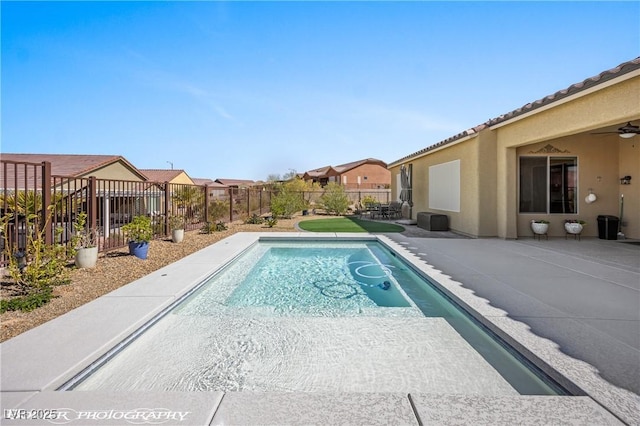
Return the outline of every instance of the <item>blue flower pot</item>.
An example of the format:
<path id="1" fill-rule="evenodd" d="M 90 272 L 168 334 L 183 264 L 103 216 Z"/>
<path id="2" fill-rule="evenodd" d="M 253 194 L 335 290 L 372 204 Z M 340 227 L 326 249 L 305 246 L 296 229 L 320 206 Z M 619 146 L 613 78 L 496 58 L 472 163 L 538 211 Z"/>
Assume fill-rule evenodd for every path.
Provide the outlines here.
<path id="1" fill-rule="evenodd" d="M 148 252 L 149 244 L 148 242 L 135 242 L 133 241 L 129 242 L 129 253 L 141 259 L 146 259 L 147 257 Z"/>

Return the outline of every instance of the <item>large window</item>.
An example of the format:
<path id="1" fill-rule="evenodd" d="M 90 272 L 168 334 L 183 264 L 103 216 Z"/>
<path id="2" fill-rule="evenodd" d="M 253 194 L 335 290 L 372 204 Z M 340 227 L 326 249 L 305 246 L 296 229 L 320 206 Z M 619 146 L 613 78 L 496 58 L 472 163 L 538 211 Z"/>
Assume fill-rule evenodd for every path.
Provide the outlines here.
<path id="1" fill-rule="evenodd" d="M 577 159 L 573 157 L 541 157 L 520 157 L 520 192 L 519 209 L 520 213 L 568 213 L 572 214 L 577 213 Z"/>

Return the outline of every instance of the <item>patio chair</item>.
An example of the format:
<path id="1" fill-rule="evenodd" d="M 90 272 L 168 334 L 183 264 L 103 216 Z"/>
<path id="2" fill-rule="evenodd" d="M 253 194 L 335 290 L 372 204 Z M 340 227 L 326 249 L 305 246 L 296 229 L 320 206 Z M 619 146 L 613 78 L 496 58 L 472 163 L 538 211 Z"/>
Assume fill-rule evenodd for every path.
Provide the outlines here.
<path id="1" fill-rule="evenodd" d="M 401 216 L 401 203 L 396 201 L 394 201 L 389 204 L 389 210 L 388 214 L 390 219 L 399 219 Z"/>
<path id="2" fill-rule="evenodd" d="M 370 219 L 374 219 L 377 213 L 378 215 L 379 213 L 379 204 L 377 203 L 365 203 L 365 207 L 364 212 L 365 215 L 369 216 Z"/>

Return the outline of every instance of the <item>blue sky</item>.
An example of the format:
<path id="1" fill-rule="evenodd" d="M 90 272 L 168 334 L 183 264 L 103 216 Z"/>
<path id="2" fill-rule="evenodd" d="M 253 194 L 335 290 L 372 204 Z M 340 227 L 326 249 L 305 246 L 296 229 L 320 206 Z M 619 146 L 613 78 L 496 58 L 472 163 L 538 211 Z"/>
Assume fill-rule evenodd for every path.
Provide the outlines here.
<path id="1" fill-rule="evenodd" d="M 620 2 L 235 2 L 13 2 L 1 1 L 1 152 L 121 155 L 139 168 L 183 169 L 194 178 L 224 178 L 265 179 L 269 176 L 345 163 L 371 157 L 390 162 L 640 56 L 640 2 Z"/>

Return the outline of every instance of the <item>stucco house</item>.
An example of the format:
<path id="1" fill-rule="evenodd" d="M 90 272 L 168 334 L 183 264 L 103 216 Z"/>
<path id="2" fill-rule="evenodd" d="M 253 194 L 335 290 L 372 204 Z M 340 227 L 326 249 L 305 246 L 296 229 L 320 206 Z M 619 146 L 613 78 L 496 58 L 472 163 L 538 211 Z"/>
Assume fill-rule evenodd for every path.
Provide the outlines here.
<path id="1" fill-rule="evenodd" d="M 209 196 L 212 198 L 221 198 L 225 197 L 228 193 L 229 187 L 213 180 L 208 178 L 193 178 L 194 184 L 204 186 L 208 186 L 209 192 Z"/>
<path id="2" fill-rule="evenodd" d="M 327 166 L 320 168 L 307 171 L 302 176 L 303 180 L 319 183 L 322 187 L 331 182 L 336 182 L 342 185 L 346 189 L 380 189 L 389 188 L 391 181 L 391 174 L 385 162 L 374 158 L 369 158 L 334 166 Z"/>
<path id="3" fill-rule="evenodd" d="M 190 178 L 186 171 L 179 169 L 140 169 L 140 173 L 141 172 L 147 177 L 149 181 L 156 182 L 168 182 L 174 184 L 184 184 L 193 185 L 195 184 L 194 180 Z"/>
<path id="4" fill-rule="evenodd" d="M 637 131 L 640 121 L 640 57 L 590 78 L 390 163 L 389 168 L 392 174 L 392 198 L 400 198 L 402 165 L 411 171 L 412 219 L 424 211 L 448 215 L 450 230 L 474 237 L 498 237 L 507 239 L 532 236 L 530 221 L 544 219 L 550 222 L 548 236 L 565 236 L 564 220 L 586 220 L 582 236 L 599 236 L 598 223 L 614 223 L 617 216 L 621 231 L 627 239 L 640 239 L 640 136 Z"/>
<path id="5" fill-rule="evenodd" d="M 96 155 L 74 154 L 40 154 L 18 153 L 1 153 L 0 158 L 5 161 L 37 163 L 47 162 L 51 163 L 51 174 L 54 175 L 81 178 L 92 176 L 101 179 L 106 179 L 138 181 L 144 181 L 148 180 L 144 174 L 123 157 L 118 155 Z"/>
<path id="6" fill-rule="evenodd" d="M 256 183 L 254 180 L 238 179 L 216 178 L 215 182 L 225 187 L 230 188 L 249 188 L 255 185 Z"/>

